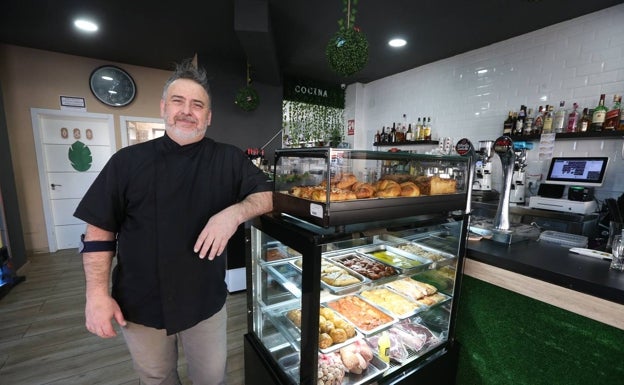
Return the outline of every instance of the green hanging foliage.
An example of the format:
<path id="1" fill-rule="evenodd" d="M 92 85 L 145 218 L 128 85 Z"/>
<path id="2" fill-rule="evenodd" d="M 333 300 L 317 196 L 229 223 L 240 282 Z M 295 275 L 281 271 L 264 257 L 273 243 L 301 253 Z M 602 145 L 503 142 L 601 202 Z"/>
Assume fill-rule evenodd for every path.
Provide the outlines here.
<path id="1" fill-rule="evenodd" d="M 68 158 L 70 161 L 72 167 L 77 171 L 82 172 L 86 171 L 90 169 L 92 165 L 92 157 L 90 149 L 81 141 L 75 141 L 70 147 L 68 151 Z"/>
<path id="2" fill-rule="evenodd" d="M 287 141 L 285 144 L 292 147 L 313 146 L 334 142 L 339 138 L 338 142 L 342 141 L 344 130 L 344 126 L 343 109 L 333 107 L 283 100 L 283 125 L 285 136 Z"/>
<path id="3" fill-rule="evenodd" d="M 250 84 L 238 90 L 235 98 L 235 102 L 239 107 L 245 111 L 251 111 L 255 110 L 258 106 L 259 102 L 259 94 Z"/>
<path id="4" fill-rule="evenodd" d="M 346 22 L 342 19 L 338 20 L 339 29 L 326 45 L 326 55 L 330 68 L 337 73 L 344 76 L 349 76 L 354 74 L 362 69 L 366 66 L 368 59 L 368 42 L 365 36 L 355 24 L 356 6 L 359 0 L 353 0 L 353 6 L 351 6 L 351 0 L 343 0 L 344 7 L 343 11 L 346 15 Z"/>

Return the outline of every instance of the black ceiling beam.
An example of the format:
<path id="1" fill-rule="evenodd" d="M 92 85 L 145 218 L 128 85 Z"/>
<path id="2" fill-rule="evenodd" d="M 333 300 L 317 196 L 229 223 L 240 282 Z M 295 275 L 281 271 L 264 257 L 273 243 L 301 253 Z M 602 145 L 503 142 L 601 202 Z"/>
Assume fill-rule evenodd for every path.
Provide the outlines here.
<path id="1" fill-rule="evenodd" d="M 253 73 L 252 79 L 272 85 L 281 85 L 281 74 L 279 62 L 277 58 L 277 52 L 271 27 L 268 2 L 265 0 L 235 0 L 234 24 L 235 30 L 239 40 L 244 50 Z"/>

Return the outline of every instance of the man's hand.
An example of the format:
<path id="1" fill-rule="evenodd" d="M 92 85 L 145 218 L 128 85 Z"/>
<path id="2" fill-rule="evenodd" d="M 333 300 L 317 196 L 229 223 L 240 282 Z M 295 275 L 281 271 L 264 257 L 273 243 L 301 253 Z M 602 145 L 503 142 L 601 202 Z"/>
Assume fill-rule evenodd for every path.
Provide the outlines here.
<path id="1" fill-rule="evenodd" d="M 212 216 L 200 234 L 194 246 L 194 252 L 199 253 L 199 257 L 203 259 L 207 256 L 209 260 L 213 260 L 217 256 L 221 255 L 227 245 L 228 241 L 235 232 L 239 224 L 237 218 L 229 212 L 230 210 L 226 209 Z"/>
<path id="2" fill-rule="evenodd" d="M 92 333 L 97 335 L 102 338 L 111 338 L 117 335 L 112 322 L 113 318 L 121 327 L 126 326 L 126 322 L 118 304 L 110 295 L 99 295 L 97 296 L 92 296 L 87 298 L 85 310 L 86 322 L 86 328 Z"/>

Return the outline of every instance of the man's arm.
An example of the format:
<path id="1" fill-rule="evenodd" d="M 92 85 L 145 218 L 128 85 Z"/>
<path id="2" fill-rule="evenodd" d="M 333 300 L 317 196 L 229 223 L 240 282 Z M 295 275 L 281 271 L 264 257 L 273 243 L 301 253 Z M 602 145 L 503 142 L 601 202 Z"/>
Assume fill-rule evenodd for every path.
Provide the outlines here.
<path id="1" fill-rule="evenodd" d="M 199 258 L 205 258 L 207 255 L 209 260 L 213 260 L 216 256 L 221 255 L 227 245 L 228 241 L 235 232 L 239 225 L 250 219 L 271 211 L 273 207 L 271 191 L 252 193 L 242 201 L 229 207 L 212 216 L 198 237 L 194 247 L 194 252 L 199 253 Z"/>
<path id="2" fill-rule="evenodd" d="M 104 251 L 100 252 L 89 252 L 82 255 L 86 281 L 86 304 L 85 308 L 86 328 L 92 333 L 104 338 L 117 336 L 111 321 L 114 318 L 121 326 L 125 326 L 126 322 L 116 301 L 111 297 L 109 286 L 112 261 L 115 252 L 109 251 Z M 92 225 L 88 224 L 85 235 L 85 241 L 109 241 L 115 239 L 115 234 Z"/>

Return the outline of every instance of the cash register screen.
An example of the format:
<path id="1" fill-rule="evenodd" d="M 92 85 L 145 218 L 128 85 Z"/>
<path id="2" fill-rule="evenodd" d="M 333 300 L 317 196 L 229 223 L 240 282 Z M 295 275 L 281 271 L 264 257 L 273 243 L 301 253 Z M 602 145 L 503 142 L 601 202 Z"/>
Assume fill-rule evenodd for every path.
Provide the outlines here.
<path id="1" fill-rule="evenodd" d="M 546 183 L 555 184 L 560 184 L 578 186 L 592 186 L 596 187 L 601 186 L 606 172 L 609 157 L 554 157 L 551 161 Z"/>

